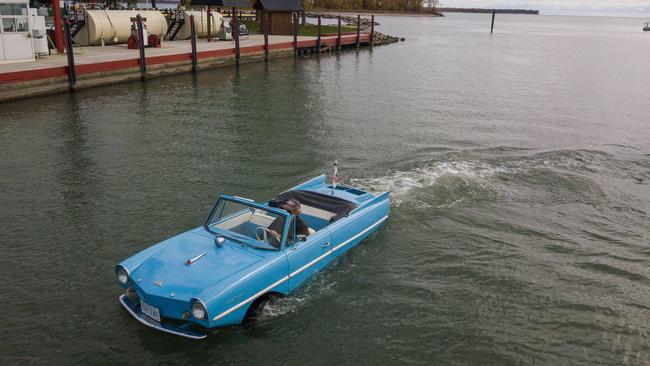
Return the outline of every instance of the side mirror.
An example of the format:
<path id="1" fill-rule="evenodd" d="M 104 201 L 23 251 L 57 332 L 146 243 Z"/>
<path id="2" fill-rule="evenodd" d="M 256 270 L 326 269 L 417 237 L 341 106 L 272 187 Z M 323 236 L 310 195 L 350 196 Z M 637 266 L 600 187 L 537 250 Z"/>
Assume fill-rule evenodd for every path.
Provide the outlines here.
<path id="1" fill-rule="evenodd" d="M 220 236 L 216 236 L 215 239 L 215 245 L 218 247 L 222 247 L 226 239 Z"/>

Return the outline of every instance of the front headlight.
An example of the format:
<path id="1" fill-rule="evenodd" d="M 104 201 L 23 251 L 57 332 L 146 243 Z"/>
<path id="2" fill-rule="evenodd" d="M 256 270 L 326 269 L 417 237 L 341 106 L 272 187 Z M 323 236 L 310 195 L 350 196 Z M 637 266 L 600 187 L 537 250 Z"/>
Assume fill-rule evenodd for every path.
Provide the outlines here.
<path id="1" fill-rule="evenodd" d="M 119 268 L 116 273 L 117 278 L 118 282 L 122 285 L 127 285 L 130 281 L 129 274 L 127 270 L 123 267 L 119 267 Z"/>
<path id="2" fill-rule="evenodd" d="M 191 309 L 192 315 L 197 319 L 205 319 L 207 316 L 207 311 L 204 306 L 200 300 L 195 300 L 192 304 Z"/>

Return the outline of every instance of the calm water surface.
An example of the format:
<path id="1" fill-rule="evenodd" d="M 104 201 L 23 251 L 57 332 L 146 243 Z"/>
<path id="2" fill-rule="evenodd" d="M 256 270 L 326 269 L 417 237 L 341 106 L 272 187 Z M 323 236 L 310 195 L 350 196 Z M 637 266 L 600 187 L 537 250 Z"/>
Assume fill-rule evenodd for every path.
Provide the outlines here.
<path id="1" fill-rule="evenodd" d="M 207 364 L 358 365 L 399 364 L 490 365 L 638 365 L 650 363 L 649 327 L 650 323 L 650 34 L 641 33 L 642 19 L 514 16 L 497 15 L 496 34 L 489 36 L 489 15 L 451 15 L 443 19 L 379 17 L 379 30 L 408 38 L 400 44 L 345 54 L 205 71 L 196 76 L 184 75 L 16 102 L 0 104 L 0 222 L 1 364 Z M 263 199 L 326 170 L 335 158 L 341 163 L 340 174 L 347 182 L 377 191 L 392 189 L 392 214 L 386 226 L 273 310 L 267 320 L 250 330 L 238 328 L 215 331 L 201 343 L 146 330 L 121 308 L 113 270 L 115 263 L 160 240 L 201 224 L 219 192 Z"/>

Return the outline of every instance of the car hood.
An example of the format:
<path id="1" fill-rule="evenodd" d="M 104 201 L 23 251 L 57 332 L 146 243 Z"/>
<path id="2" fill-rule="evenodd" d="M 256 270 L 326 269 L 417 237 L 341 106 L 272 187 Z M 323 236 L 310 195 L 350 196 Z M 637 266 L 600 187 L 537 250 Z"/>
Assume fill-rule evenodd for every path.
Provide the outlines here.
<path id="1" fill-rule="evenodd" d="M 173 241 L 144 261 L 131 275 L 132 279 L 139 288 L 147 294 L 168 298 L 172 297 L 176 300 L 189 300 L 199 294 L 204 290 L 217 284 L 243 271 L 264 259 L 264 256 L 254 253 L 250 248 L 243 248 L 239 245 L 227 240 L 222 247 L 217 247 L 212 236 L 193 231 L 189 231 L 172 239 Z M 190 265 L 186 264 L 188 260 L 198 257 L 204 253 L 206 254 Z"/>

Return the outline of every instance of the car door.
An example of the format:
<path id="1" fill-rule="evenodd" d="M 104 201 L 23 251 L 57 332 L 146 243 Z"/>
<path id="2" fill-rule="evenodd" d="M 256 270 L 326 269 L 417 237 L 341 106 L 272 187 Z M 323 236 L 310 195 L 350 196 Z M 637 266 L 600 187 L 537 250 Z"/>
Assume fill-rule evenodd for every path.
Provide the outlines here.
<path id="1" fill-rule="evenodd" d="M 332 249 L 330 233 L 325 227 L 309 236 L 306 241 L 298 241 L 285 246 L 285 253 L 287 257 L 289 266 L 289 289 L 293 290 L 310 277 L 329 263 Z"/>

